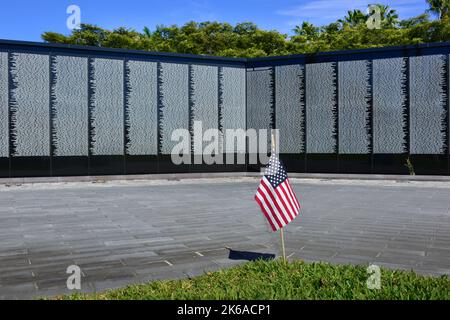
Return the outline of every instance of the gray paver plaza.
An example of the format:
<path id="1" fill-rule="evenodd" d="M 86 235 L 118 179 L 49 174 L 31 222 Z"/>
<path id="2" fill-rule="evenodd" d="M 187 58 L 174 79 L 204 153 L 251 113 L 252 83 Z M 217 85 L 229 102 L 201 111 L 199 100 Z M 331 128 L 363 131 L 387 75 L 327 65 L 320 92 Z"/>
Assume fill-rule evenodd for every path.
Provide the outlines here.
<path id="1" fill-rule="evenodd" d="M 253 199 L 259 179 L 247 178 L 203 180 L 161 181 L 122 181 L 99 183 L 40 184 L 16 186 L 0 186 L 0 298 L 27 298 L 66 293 L 66 268 L 74 263 L 82 269 L 82 291 L 97 291 L 155 279 L 186 277 L 244 262 L 230 259 L 227 247 L 237 250 L 279 254 L 279 233 L 272 233 Z M 294 258 L 342 263 L 373 263 L 394 268 L 412 269 L 425 274 L 450 274 L 450 187 L 448 182 L 326 181 L 307 179 L 292 179 L 293 186 L 300 198 L 302 206 L 301 216 L 288 226 L 286 232 L 287 254 Z"/>

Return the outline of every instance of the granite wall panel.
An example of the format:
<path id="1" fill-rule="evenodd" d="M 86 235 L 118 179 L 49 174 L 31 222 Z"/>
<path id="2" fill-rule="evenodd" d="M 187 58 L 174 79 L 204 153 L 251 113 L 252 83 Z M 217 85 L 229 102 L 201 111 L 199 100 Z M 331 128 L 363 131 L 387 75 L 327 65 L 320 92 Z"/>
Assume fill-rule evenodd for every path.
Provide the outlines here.
<path id="1" fill-rule="evenodd" d="M 280 153 L 304 153 L 304 107 L 304 89 L 303 85 L 304 81 L 304 65 L 285 65 L 275 67 L 276 77 L 275 75 L 276 83 L 275 103 L 276 113 L 276 128 L 280 130 Z"/>
<path id="2" fill-rule="evenodd" d="M 336 84 L 336 63 L 316 63 L 306 65 L 306 111 L 307 133 L 307 153 L 336 153 L 337 117 Z"/>
<path id="3" fill-rule="evenodd" d="M 126 148 L 127 154 L 134 155 L 154 155 L 158 153 L 158 121 L 157 117 L 158 111 L 157 88 L 157 62 L 133 61 L 127 61 L 126 66 L 127 73 L 126 82 L 128 89 L 126 103 L 126 122 L 128 133 L 128 139 Z"/>
<path id="4" fill-rule="evenodd" d="M 14 149 L 13 156 L 23 157 L 34 156 L 50 156 L 50 96 L 49 55 L 41 54 L 17 53 L 11 53 L 11 79 L 12 81 L 10 106 L 12 114 L 11 124 L 12 128 L 11 136 Z"/>
<path id="5" fill-rule="evenodd" d="M 406 133 L 407 94 L 406 71 L 407 58 L 391 58 L 389 59 L 377 59 L 373 61 L 373 133 L 374 153 L 389 154 L 400 154 L 406 152 Z"/>
<path id="6" fill-rule="evenodd" d="M 51 90 L 53 114 L 53 126 L 52 131 L 55 156 L 87 156 L 89 151 L 88 136 L 88 59 L 82 57 L 60 56 L 55 56 L 52 60 L 52 70 L 54 78 Z"/>
<path id="7" fill-rule="evenodd" d="M 185 129 L 189 130 L 189 92 L 188 87 L 189 87 L 188 64 L 161 63 L 161 90 L 162 100 L 161 119 L 162 153 L 165 154 L 171 154 L 172 148 L 179 142 L 175 141 L 171 141 L 172 132 L 177 129 Z"/>
<path id="8" fill-rule="evenodd" d="M 368 154 L 370 150 L 370 104 L 371 94 L 370 77 L 371 67 L 369 61 L 361 60 L 359 61 L 345 61 L 339 62 L 338 75 L 339 82 L 338 86 L 339 90 L 338 94 L 339 100 L 339 154 Z"/>
<path id="9" fill-rule="evenodd" d="M 432 55 L 428 56 L 419 56 L 410 58 L 410 154 L 440 154 L 444 153 L 445 147 L 445 140 L 447 127 L 445 123 L 446 116 L 445 95 L 444 85 L 446 76 L 445 59 L 445 55 Z"/>
<path id="10" fill-rule="evenodd" d="M 91 115 L 92 137 L 92 155 L 123 155 L 124 151 L 124 78 L 123 61 L 111 59 L 95 58 L 92 62 L 93 79 L 91 79 L 92 91 Z"/>

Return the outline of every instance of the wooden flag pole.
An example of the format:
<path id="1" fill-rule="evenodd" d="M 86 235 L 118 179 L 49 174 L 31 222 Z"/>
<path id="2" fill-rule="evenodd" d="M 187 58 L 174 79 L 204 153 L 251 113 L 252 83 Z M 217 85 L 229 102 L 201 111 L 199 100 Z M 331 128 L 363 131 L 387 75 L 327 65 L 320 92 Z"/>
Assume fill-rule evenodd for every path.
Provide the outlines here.
<path id="1" fill-rule="evenodd" d="M 283 262 L 286 263 L 287 259 L 286 261 L 286 256 L 284 240 L 284 232 L 282 227 L 280 230 L 281 244 L 282 248 Z"/>
<path id="2" fill-rule="evenodd" d="M 286 258 L 285 246 L 284 239 L 284 233 L 283 228 L 280 228 L 280 232 L 281 244 L 283 261 L 284 263 L 287 261 Z M 272 129 L 271 135 L 271 139 L 272 153 L 275 153 L 276 149 L 276 145 L 275 136 L 273 131 Z"/>

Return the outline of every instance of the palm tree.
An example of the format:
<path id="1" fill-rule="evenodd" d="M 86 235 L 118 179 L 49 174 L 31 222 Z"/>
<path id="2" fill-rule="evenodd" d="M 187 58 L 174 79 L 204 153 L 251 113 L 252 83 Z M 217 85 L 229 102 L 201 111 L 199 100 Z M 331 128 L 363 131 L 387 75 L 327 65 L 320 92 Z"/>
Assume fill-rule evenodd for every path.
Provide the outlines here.
<path id="1" fill-rule="evenodd" d="M 350 9 L 344 19 L 340 19 L 337 21 L 343 24 L 347 24 L 353 27 L 362 23 L 366 22 L 368 17 L 361 10 L 357 9 L 352 11 Z"/>
<path id="2" fill-rule="evenodd" d="M 428 3 L 430 7 L 427 11 L 435 14 L 438 15 L 438 16 L 441 21 L 444 17 L 449 15 L 450 11 L 450 0 L 427 0 Z"/>
<path id="3" fill-rule="evenodd" d="M 396 25 L 399 21 L 399 16 L 396 11 L 395 9 L 391 9 L 388 5 L 383 5 L 379 4 L 377 5 L 380 9 L 381 21 L 383 22 L 385 26 L 390 27 L 392 27 Z"/>
<path id="4" fill-rule="evenodd" d="M 150 30 L 146 25 L 143 30 L 143 34 L 146 36 L 144 37 L 151 38 L 151 32 Z"/>
<path id="5" fill-rule="evenodd" d="M 317 37 L 319 32 L 319 28 L 308 22 L 304 21 L 301 26 L 297 26 L 293 29 L 294 33 L 298 35 L 305 36 L 309 39 L 311 39 Z"/>

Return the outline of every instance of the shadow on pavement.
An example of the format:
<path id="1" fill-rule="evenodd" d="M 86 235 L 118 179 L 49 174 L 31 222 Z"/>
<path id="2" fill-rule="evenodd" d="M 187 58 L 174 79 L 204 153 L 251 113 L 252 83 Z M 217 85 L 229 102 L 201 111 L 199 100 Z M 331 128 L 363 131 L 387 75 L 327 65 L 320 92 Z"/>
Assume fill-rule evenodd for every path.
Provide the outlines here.
<path id="1" fill-rule="evenodd" d="M 231 260 L 245 260 L 249 261 L 262 260 L 272 260 L 275 258 L 275 254 L 264 253 L 252 252 L 244 251 L 240 251 L 229 249 L 229 257 L 227 257 Z"/>

